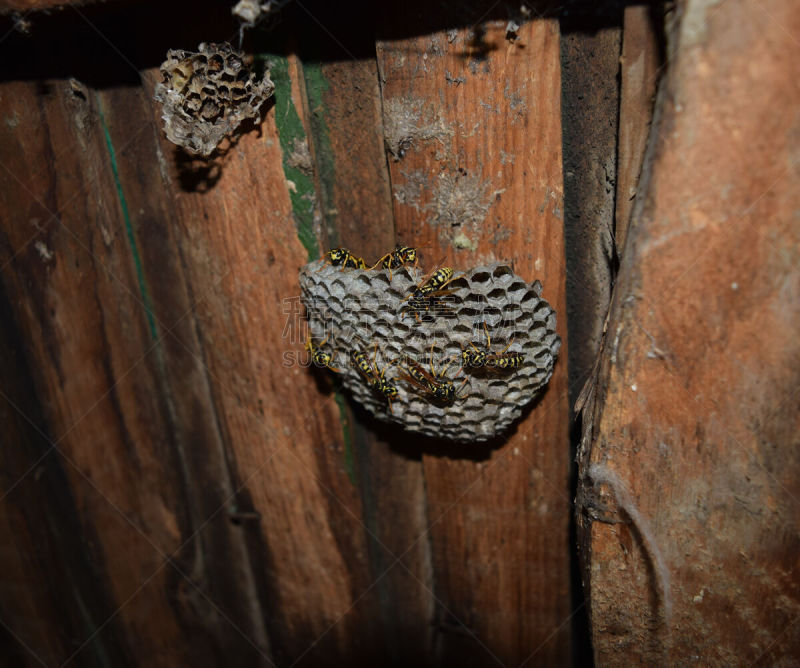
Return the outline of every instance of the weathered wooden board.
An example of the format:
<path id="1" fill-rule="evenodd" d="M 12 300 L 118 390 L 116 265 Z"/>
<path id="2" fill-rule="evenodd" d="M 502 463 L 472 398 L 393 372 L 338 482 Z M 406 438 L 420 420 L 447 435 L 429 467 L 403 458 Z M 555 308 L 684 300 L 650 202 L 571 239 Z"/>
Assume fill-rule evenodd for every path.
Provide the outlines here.
<path id="1" fill-rule="evenodd" d="M 654 4 L 625 7 L 620 65 L 619 127 L 618 134 L 616 195 L 614 213 L 614 228 L 617 251 L 620 255 L 625 246 L 628 226 L 636 195 L 653 113 L 654 100 L 659 77 L 663 69 L 657 31 L 664 28 L 658 16 L 659 8 Z"/>
<path id="2" fill-rule="evenodd" d="M 2 654 L 6 662 L 15 665 L 59 664 L 76 651 L 93 630 L 113 613 L 113 602 L 109 600 L 104 577 L 97 567 L 97 552 L 75 537 L 88 534 L 81 525 L 62 461 L 51 449 L 49 434 L 40 432 L 46 424 L 23 352 L 24 346 L 14 321 L 11 306 L 3 295 L 2 306 L 0 376 L 3 380 L 0 405 L 2 428 L 2 499 L 0 517 L 3 545 L 0 551 L 0 619 L 3 641 Z M 81 657 L 87 664 L 92 656 L 123 661 L 119 645 L 110 648 L 97 642 Z M 76 609 L 76 591 L 80 592 L 81 615 L 68 614 Z M 112 620 L 108 625 L 118 632 L 118 625 Z"/>
<path id="3" fill-rule="evenodd" d="M 35 84 L 5 84 L 3 92 L 3 154 L 4 286 L 13 295 L 13 320 L 26 344 L 24 353 L 41 406 L 41 423 L 34 426 L 59 448 L 49 454 L 54 487 L 70 482 L 59 494 L 74 498 L 76 520 L 92 534 L 90 562 L 109 602 L 67 640 L 68 654 L 51 657 L 60 663 L 76 652 L 113 613 L 117 604 L 134 596 L 128 613 L 140 622 L 144 634 L 150 629 L 166 639 L 180 633 L 163 590 L 155 586 L 136 593 L 144 579 L 154 575 L 162 585 L 170 570 L 159 570 L 165 555 L 180 546 L 177 478 L 163 473 L 171 432 L 165 410 L 151 390 L 159 384 L 152 360 L 142 363 L 154 345 L 139 290 L 135 263 L 127 243 L 126 229 L 93 92 L 62 82 L 53 82 L 40 87 Z M 7 503 L 37 481 L 30 473 L 10 492 Z M 102 636 L 93 639 L 88 652 L 102 655 L 107 651 Z M 87 539 L 79 534 L 62 542 L 81 542 Z M 125 647 L 122 634 L 114 640 L 118 648 Z M 137 130 L 147 131 L 148 123 L 140 123 Z"/>
<path id="4" fill-rule="evenodd" d="M 523 277 L 543 280 L 544 295 L 559 312 L 559 328 L 565 341 L 559 56 L 557 23 L 547 19 L 525 22 L 516 33 L 507 33 L 505 20 L 481 23 L 490 7 L 488 3 L 475 13 L 473 28 L 455 28 L 411 39 L 394 37 L 402 29 L 385 24 L 386 38 L 378 43 L 386 143 L 392 157 L 390 165 L 398 241 L 425 246 L 426 267 L 441 259 L 457 268 L 497 260 L 508 260 Z M 412 440 L 423 454 L 436 599 L 437 649 L 444 662 L 463 665 L 518 664 L 522 662 L 565 663 L 570 657 L 568 517 L 570 505 L 568 482 L 569 456 L 565 347 L 546 395 L 507 441 L 473 448 Z M 418 5 L 410 8 L 405 22 L 427 21 Z M 464 8 L 459 9 L 451 26 L 470 24 Z"/>
<path id="5" fill-rule="evenodd" d="M 84 651 L 114 657 L 120 650 L 142 663 L 198 663 L 214 656 L 254 663 L 270 659 L 270 633 L 277 661 L 298 659 L 370 585 L 356 494 L 344 469 L 339 414 L 329 392 L 321 403 L 315 380 L 301 368 L 284 368 L 284 353 L 302 351 L 296 274 L 307 257 L 296 230 L 274 120 L 230 150 L 219 176 L 177 158 L 175 150 L 161 138 L 152 96 L 152 72 L 144 88 L 115 88 L 99 93 L 79 83 L 7 84 L 3 91 L 6 164 L 16 160 L 14 175 L 4 172 L 4 283 L 9 293 L 25 296 L 12 304 L 37 377 L 37 393 L 46 406 L 46 432 L 62 436 L 76 422 L 61 446 L 81 471 L 62 464 L 71 480 L 62 493 L 76 495 L 84 528 L 73 540 L 94 540 L 96 553 L 84 570 L 98 586 L 89 617 L 51 661 L 61 663 L 109 618 L 120 626 L 105 625 Z M 364 619 L 352 615 L 332 630 L 316 650 L 335 663 L 355 655 Z M 185 628 L 200 636 L 189 644 L 180 639 Z M 51 613 L 68 615 L 63 597 Z M 165 554 L 175 552 L 174 565 L 163 566 Z M 63 208 L 59 225 L 48 212 Z M 35 632 L 44 625 L 32 623 L 22 631 Z"/>
<path id="6" fill-rule="evenodd" d="M 796 576 L 800 539 L 799 383 L 800 268 L 800 173 L 797 162 L 800 137 L 796 112 L 800 99 L 796 70 L 800 16 L 797 4 L 784 0 L 755 4 L 733 0 L 720 5 L 692 0 L 682 4 L 674 38 L 675 54 L 657 103 L 657 124 L 641 198 L 637 199 L 607 331 L 594 405 L 587 407 L 584 426 L 590 426 L 581 460 L 581 528 L 589 551 L 593 641 L 598 663 L 791 665 L 800 654 L 800 590 Z"/>
<path id="7" fill-rule="evenodd" d="M 622 8 L 618 2 L 578 3 L 560 17 L 561 36 L 563 152 L 564 156 L 565 240 L 570 350 L 570 400 L 573 404 L 582 384 L 592 371 L 598 350 L 609 302 L 614 269 L 614 232 L 615 184 L 617 176 L 617 136 L 619 105 L 619 84 L 621 31 L 620 27 Z"/>
<path id="8" fill-rule="evenodd" d="M 311 651 L 307 660 L 341 661 L 360 649 L 354 641 L 369 616 L 364 608 L 350 609 L 371 584 L 366 566 L 366 536 L 362 530 L 360 499 L 346 469 L 339 412 L 330 387 L 320 395 L 316 378 L 300 365 L 305 332 L 302 326 L 297 272 L 309 255 L 300 243 L 289 198 L 289 185 L 283 174 L 281 143 L 275 123 L 276 115 L 296 113 L 286 96 L 291 82 L 281 81 L 282 100 L 257 131 L 243 138 L 225 157 L 221 179 L 208 192 L 188 192 L 172 187 L 186 265 L 194 285 L 208 285 L 209 272 L 223 277 L 218 289 L 198 310 L 200 329 L 208 347 L 203 360 L 214 386 L 217 414 L 230 447 L 229 457 L 260 521 L 253 523 L 253 539 L 262 542 L 266 558 L 259 566 L 260 576 L 269 588 L 269 628 L 277 660 L 290 663 Z M 291 68 L 277 64 L 276 77 L 286 76 Z M 173 149 L 163 140 L 160 149 L 167 157 Z M 168 173 L 171 184 L 178 184 L 178 173 Z"/>
<path id="9" fill-rule="evenodd" d="M 324 31 L 314 31 L 315 25 L 307 25 L 302 34 L 302 53 L 307 61 L 302 68 L 306 94 L 306 130 L 311 140 L 317 188 L 319 195 L 325 247 L 346 246 L 371 264 L 395 246 L 394 220 L 383 134 L 380 90 L 372 32 L 353 24 L 332 5 L 326 13 L 315 12 L 315 18 L 337 37 L 335 44 Z M 383 648 L 380 661 L 401 665 L 426 665 L 432 660 L 432 619 L 433 605 L 429 542 L 424 539 L 427 529 L 425 494 L 421 459 L 403 449 L 404 435 L 377 423 L 348 402 L 343 416 L 355 459 L 354 478 L 362 500 L 364 529 L 368 534 L 369 571 L 377 598 L 379 615 L 361 621 L 361 633 L 379 638 Z M 314 63 L 313 56 L 342 50 L 340 61 Z M 371 57 L 354 58 L 371 50 Z"/>

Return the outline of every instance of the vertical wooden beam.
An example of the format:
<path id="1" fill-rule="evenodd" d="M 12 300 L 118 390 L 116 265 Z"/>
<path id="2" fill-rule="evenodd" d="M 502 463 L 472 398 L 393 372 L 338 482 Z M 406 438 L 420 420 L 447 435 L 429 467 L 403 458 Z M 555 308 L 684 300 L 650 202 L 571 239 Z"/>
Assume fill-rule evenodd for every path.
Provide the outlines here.
<path id="1" fill-rule="evenodd" d="M 232 521 L 232 511 L 243 504 L 230 450 L 232 437 L 227 431 L 219 410 L 221 388 L 209 371 L 204 333 L 194 317 L 212 305 L 231 273 L 229 268 L 212 257 L 205 258 L 202 278 L 182 270 L 199 265 L 187 263 L 179 227 L 181 219 L 166 186 L 158 127 L 152 115 L 151 88 L 145 88 L 114 90 L 98 94 L 102 124 L 114 172 L 124 220 L 135 257 L 143 302 L 147 306 L 148 326 L 158 341 L 154 358 L 158 374 L 157 386 L 161 393 L 173 435 L 175 465 L 181 476 L 186 505 L 183 530 L 188 536 L 175 559 L 181 572 L 203 583 L 208 600 L 193 600 L 197 592 L 186 589 L 189 606 L 203 605 L 219 621 L 226 619 L 245 639 L 245 645 L 226 628 L 220 635 L 227 650 L 250 646 L 255 661 L 270 661 L 269 643 L 263 623 L 262 603 L 259 599 L 246 530 Z M 150 119 L 147 134 L 134 143 L 127 140 L 144 119 Z M 151 165 L 153 169 L 141 170 L 141 165 Z M 215 480 L 215 486 L 209 490 L 209 480 Z M 127 144 L 125 151 L 115 148 Z"/>
<path id="2" fill-rule="evenodd" d="M 671 41 L 676 47 L 656 105 L 656 124 L 634 213 L 608 325 L 594 405 L 587 407 L 585 449 L 581 455 L 581 528 L 591 547 L 591 614 L 597 663 L 719 664 L 778 665 L 795 661 L 800 651 L 800 591 L 795 573 L 800 536 L 800 470 L 797 387 L 800 383 L 800 251 L 797 212 L 800 208 L 799 136 L 796 110 L 800 102 L 795 68 L 800 12 L 796 3 L 780 0 L 757 4 L 735 1 L 720 4 L 691 0 L 680 5 Z"/>
<path id="3" fill-rule="evenodd" d="M 343 245 L 371 263 L 395 246 L 394 219 L 386 155 L 384 149 L 381 100 L 374 39 L 374 13 L 364 2 L 343 13 L 336 5 L 308 2 L 296 15 L 303 25 L 299 45 L 306 99 L 306 125 L 311 144 L 321 216 L 328 247 Z M 371 591 L 359 604 L 362 644 L 372 644 L 372 661 L 394 665 L 425 665 L 431 662 L 433 603 L 429 544 L 426 537 L 425 494 L 421 459 L 406 452 L 404 435 L 384 426 L 348 402 L 342 402 L 346 439 L 354 457 L 353 482 L 362 500 L 364 530 L 369 564 L 362 574 L 370 579 L 361 583 Z"/>
<path id="4" fill-rule="evenodd" d="M 547 18 L 522 23 L 518 30 L 509 34 L 506 21 L 489 20 L 490 4 L 474 3 L 443 19 L 430 34 L 414 38 L 404 37 L 402 26 L 383 24 L 387 36 L 379 45 L 386 146 L 393 158 L 390 164 L 398 240 L 426 246 L 425 266 L 440 259 L 456 268 L 497 260 L 509 261 L 524 278 L 543 280 L 545 296 L 559 312 L 559 329 L 565 339 L 563 216 L 561 153 L 559 40 L 556 21 Z M 438 650 L 443 662 L 482 665 L 525 662 L 566 663 L 570 657 L 568 528 L 570 508 L 568 480 L 569 456 L 565 347 L 547 394 L 510 437 L 490 446 L 454 446 L 411 439 L 423 452 L 434 572 Z M 409 7 L 403 24 L 423 34 L 432 21 L 421 4 Z"/>
<path id="5" fill-rule="evenodd" d="M 267 115 L 259 130 L 244 136 L 225 158 L 221 177 L 208 192 L 182 190 L 169 143 L 161 142 L 187 273 L 192 284 L 203 287 L 210 294 L 196 314 L 205 345 L 202 360 L 215 398 L 216 412 L 238 484 L 246 490 L 248 501 L 259 519 L 247 523 L 268 559 L 257 565 L 266 588 L 259 592 L 269 609 L 267 622 L 278 661 L 290 663 L 298 659 L 341 661 L 352 651 L 360 619 L 350 611 L 367 584 L 362 585 L 365 555 L 360 500 L 345 470 L 339 412 L 330 390 L 320 395 L 315 377 L 302 365 L 303 336 L 297 272 L 308 259 L 309 249 L 302 246 L 298 235 L 306 235 L 307 220 L 293 217 L 293 207 L 314 203 L 288 197 L 299 186 L 285 177 L 280 125 L 299 117 L 292 103 L 288 64 L 276 64 L 276 82 L 280 86 L 282 107 Z M 220 279 L 209 285 L 212 275 Z"/>
<path id="6" fill-rule="evenodd" d="M 615 262 L 614 222 L 617 169 L 617 146 L 622 7 L 616 0 L 575 6 L 561 15 L 562 101 L 568 310 L 570 346 L 570 396 L 572 405 L 594 366 L 609 302 Z"/>
<path id="7" fill-rule="evenodd" d="M 105 561 L 96 548 L 98 536 L 92 527 L 82 523 L 69 480 L 70 467 L 53 451 L 45 411 L 34 387 L 32 370 L 27 367 L 25 348 L 11 305 L 3 293 L 0 297 L 0 316 L 4 324 L 0 331 L 0 378 L 3 384 L 0 399 L 0 419 L 3 425 L 2 456 L 2 501 L 0 505 L 0 535 L 6 537 L 0 550 L 0 622 L 2 626 L 4 659 L 16 665 L 61 664 L 105 622 L 108 633 L 92 642 L 82 656 L 82 662 L 93 665 L 108 660 L 124 663 L 127 650 L 122 627 L 112 616 L 117 605 L 109 595 Z"/>
<path id="8" fill-rule="evenodd" d="M 63 472 L 57 483 L 69 485 L 59 494 L 74 497 L 85 536 L 96 535 L 92 548 L 107 584 L 98 587 L 110 601 L 106 617 L 92 618 L 90 626 L 70 640 L 70 651 L 90 656 L 105 647 L 126 647 L 124 632 L 107 639 L 102 632 L 113 633 L 118 605 L 120 625 L 134 625 L 155 642 L 166 642 L 179 658 L 189 649 L 178 644 L 179 625 L 166 594 L 177 576 L 163 560 L 182 545 L 181 530 L 185 517 L 182 505 L 185 480 L 174 464 L 176 430 L 165 404 L 157 354 L 159 334 L 153 330 L 154 308 L 140 270 L 140 258 L 131 237 L 131 218 L 120 191 L 100 104 L 94 91 L 78 82 L 54 81 L 43 84 L 6 84 L 3 105 L 5 152 L 0 159 L 4 165 L 4 282 L 7 292 L 22 296 L 12 302 L 38 396 L 42 397 L 44 425 L 36 425 L 57 448 L 51 455 L 59 461 Z M 116 147 L 130 149 L 153 131 L 149 123 L 140 119 Z M 144 658 L 156 652 L 147 640 L 128 650 Z M 197 648 L 215 652 L 221 636 L 210 634 Z M 177 310 L 172 323 L 176 325 L 185 308 Z M 14 170 L 6 169 L 14 155 Z"/>

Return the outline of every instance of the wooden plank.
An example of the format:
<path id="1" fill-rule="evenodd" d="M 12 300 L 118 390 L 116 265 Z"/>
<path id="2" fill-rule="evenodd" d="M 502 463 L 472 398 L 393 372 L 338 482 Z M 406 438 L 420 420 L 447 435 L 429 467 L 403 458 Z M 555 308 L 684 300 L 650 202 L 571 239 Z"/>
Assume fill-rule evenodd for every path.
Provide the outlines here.
<path id="1" fill-rule="evenodd" d="M 176 558 L 178 590 L 183 594 L 184 615 L 195 623 L 197 605 L 219 623 L 217 651 L 247 652 L 249 660 L 263 663 L 270 660 L 269 644 L 263 624 L 263 592 L 258 592 L 253 560 L 260 554 L 254 552 L 246 529 L 232 522 L 230 513 L 247 505 L 247 491 L 241 489 L 228 452 L 230 437 L 219 414 L 219 390 L 205 363 L 205 332 L 201 330 L 195 317 L 216 297 L 230 271 L 209 258 L 204 266 L 204 282 L 183 270 L 189 265 L 176 224 L 181 222 L 164 185 L 163 156 L 159 154 L 157 125 L 153 121 L 150 89 L 111 90 L 99 96 L 109 146 L 115 156 L 120 196 L 125 198 L 124 213 L 140 266 L 143 303 L 149 307 L 149 328 L 163 338 L 156 351 L 163 397 L 174 434 L 174 466 L 181 475 L 186 503 L 181 550 Z M 149 132 L 135 142 L 128 141 L 144 119 Z M 182 573 L 202 583 L 200 593 L 185 582 Z M 152 169 L 142 170 L 141 165 L 152 165 Z"/>
<path id="2" fill-rule="evenodd" d="M 221 177 L 208 192 L 182 190 L 173 148 L 163 139 L 160 146 L 181 239 L 181 249 L 192 285 L 209 287 L 210 294 L 196 314 L 205 344 L 203 359 L 214 392 L 217 415 L 229 449 L 227 456 L 259 520 L 252 522 L 251 540 L 261 544 L 266 558 L 260 566 L 269 613 L 267 622 L 276 659 L 281 662 L 340 662 L 368 650 L 369 641 L 358 641 L 368 615 L 353 606 L 369 587 L 365 540 L 361 522 L 361 499 L 349 480 L 338 408 L 329 387 L 320 395 L 318 380 L 298 363 L 303 357 L 304 330 L 300 321 L 298 271 L 313 249 L 301 245 L 299 237 L 309 240 L 306 194 L 314 198 L 313 185 L 303 184 L 294 171 L 291 187 L 284 172 L 286 158 L 281 131 L 304 140 L 292 92 L 297 69 L 284 59 L 274 58 L 277 104 L 258 130 L 243 137 L 225 159 Z M 303 205 L 302 215 L 294 219 L 290 190 L 294 190 L 296 208 Z M 225 277 L 218 283 L 209 284 L 214 276 Z M 148 88 L 154 84 L 155 73 L 149 75 Z"/>
<path id="3" fill-rule="evenodd" d="M 107 650 L 156 654 L 146 641 L 130 649 L 123 633 L 106 643 L 101 634 L 82 647 L 122 603 L 132 597 L 134 604 L 124 609 L 125 617 L 138 621 L 142 633 L 169 641 L 179 634 L 168 599 L 162 552 L 171 552 L 180 546 L 178 485 L 163 468 L 165 441 L 171 432 L 162 406 L 151 390 L 158 384 L 149 353 L 153 347 L 113 176 L 93 93 L 77 84 L 50 82 L 46 84 L 5 84 L 3 94 L 4 165 L 14 156 L 14 172 L 3 169 L 4 281 L 7 292 L 18 296 L 12 303 L 42 409 L 43 424 L 33 424 L 58 446 L 53 484 L 59 495 L 73 498 L 86 540 L 91 537 L 92 555 L 96 561 L 98 589 L 110 600 L 103 615 L 85 619 L 86 628 L 69 639 L 69 654 L 58 657 L 61 663 L 75 650 L 101 654 Z M 137 591 L 150 575 L 155 577 L 154 586 Z M 178 657 L 185 651 L 173 642 Z"/>
<path id="4" fill-rule="evenodd" d="M 656 105 L 657 126 L 641 198 L 637 198 L 624 260 L 612 305 L 594 405 L 587 408 L 586 448 L 580 459 L 582 530 L 591 547 L 591 612 L 596 663 L 616 663 L 789 665 L 800 655 L 800 589 L 795 574 L 800 536 L 797 386 L 800 382 L 800 280 L 798 136 L 796 112 L 800 98 L 795 73 L 796 34 L 800 33 L 800 10 L 795 2 L 774 0 L 758 5 L 734 1 L 717 6 L 693 0 L 684 3 L 670 39 L 677 47 Z"/>
<path id="5" fill-rule="evenodd" d="M 348 61 L 325 63 L 307 63 L 303 69 L 305 87 L 309 98 L 309 130 L 312 137 L 319 194 L 330 246 L 343 245 L 352 248 L 371 262 L 394 246 L 394 233 L 389 178 L 383 144 L 377 67 L 375 61 Z M 340 94 L 344 90 L 352 91 L 346 95 Z"/>
<path id="6" fill-rule="evenodd" d="M 33 387 L 31 369 L 26 367 L 24 348 L 11 305 L 3 294 L 0 300 L 0 316 L 4 325 L 0 330 L 0 378 L 3 384 L 0 399 L 0 419 L 3 425 L 2 474 L 0 512 L 0 535 L 5 537 L 0 553 L 0 619 L 3 631 L 3 655 L 8 664 L 21 665 L 44 663 L 48 665 L 62 664 L 95 629 L 112 615 L 115 607 L 106 590 L 95 583 L 106 581 L 104 574 L 83 536 L 87 534 L 80 525 L 78 509 L 70 491 L 64 464 L 52 450 L 47 436 L 36 429 L 47 429 L 42 406 Z M 125 662 L 120 642 L 108 643 L 104 639 L 95 643 L 83 657 L 86 662 L 101 657 Z M 76 614 L 76 589 L 80 594 L 80 614 Z M 109 626 L 119 632 L 117 622 L 111 620 Z"/>
<path id="7" fill-rule="evenodd" d="M 598 351 L 615 271 L 614 224 L 619 102 L 619 82 L 622 9 L 619 3 L 586 3 L 561 15 L 562 110 L 563 130 L 565 208 L 565 233 L 569 331 L 571 404 L 576 399 L 581 387 L 592 370 Z"/>
<path id="8" fill-rule="evenodd" d="M 444 257 L 457 268 L 495 260 L 509 260 L 523 277 L 542 279 L 545 296 L 559 312 L 559 329 L 565 340 L 563 219 L 559 99 L 560 73 L 557 23 L 549 18 L 524 23 L 515 35 L 507 35 L 506 21 L 484 21 L 491 6 L 479 3 L 459 8 L 454 15 L 433 20 L 418 6 L 409 7 L 405 23 L 382 25 L 387 37 L 378 43 L 386 143 L 394 158 L 390 163 L 398 240 L 426 245 L 425 265 Z M 524 661 L 568 664 L 570 654 L 568 529 L 570 501 L 568 491 L 569 455 L 565 347 L 562 356 L 545 397 L 506 441 L 473 448 L 408 439 L 421 451 L 424 463 L 436 599 L 437 649 L 442 662 L 466 665 L 519 664 Z M 438 24 L 429 35 L 408 39 L 402 31 L 416 21 L 414 31 L 424 35 L 426 25 Z M 456 28 L 472 21 L 477 21 L 472 29 Z"/>
<path id="9" fill-rule="evenodd" d="M 355 33 L 346 29 L 346 16 L 336 12 L 315 13 L 315 17 L 342 42 L 324 48 L 327 34 L 305 27 L 302 52 L 307 59 L 323 50 L 328 55 L 345 48 L 342 61 L 307 63 L 303 68 L 308 113 L 307 120 L 328 247 L 343 245 L 372 262 L 395 246 L 394 225 L 388 169 L 384 150 L 379 81 L 371 32 L 359 26 Z M 368 533 L 369 575 L 374 583 L 375 598 L 360 603 L 358 607 L 374 606 L 363 619 L 362 633 L 376 642 L 371 660 L 398 665 L 428 665 L 431 655 L 433 601 L 428 540 L 420 540 L 427 530 L 422 464 L 419 457 L 409 457 L 403 448 L 405 436 L 382 425 L 348 402 L 343 416 L 355 455 L 355 480 L 362 500 L 364 529 Z M 350 56 L 367 51 L 372 46 L 372 58 L 354 59 Z"/>
<path id="10" fill-rule="evenodd" d="M 629 221 L 637 191 L 648 136 L 652 119 L 656 88 L 661 68 L 661 60 L 656 30 L 661 26 L 657 19 L 657 7 L 652 5 L 628 5 L 624 11 L 620 82 L 617 179 L 614 217 L 615 221 L 615 239 L 617 250 L 621 255 L 624 249 Z"/>

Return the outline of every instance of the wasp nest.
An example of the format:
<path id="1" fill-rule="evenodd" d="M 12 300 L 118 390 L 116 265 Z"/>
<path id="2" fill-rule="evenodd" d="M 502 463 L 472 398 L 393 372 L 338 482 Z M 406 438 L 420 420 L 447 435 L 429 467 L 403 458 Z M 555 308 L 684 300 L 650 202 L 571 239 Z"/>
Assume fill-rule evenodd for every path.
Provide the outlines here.
<path id="1" fill-rule="evenodd" d="M 200 43 L 197 53 L 180 50 L 170 50 L 160 69 L 164 80 L 155 86 L 155 99 L 163 104 L 162 116 L 165 132 L 169 140 L 192 153 L 207 156 L 213 151 L 224 137 L 232 134 L 242 121 L 248 118 L 258 118 L 260 106 L 273 94 L 274 85 L 266 74 L 259 82 L 246 63 L 244 56 L 226 43 L 210 44 Z"/>
<path id="2" fill-rule="evenodd" d="M 407 298 L 421 280 L 423 272 L 410 266 L 390 271 L 337 268 L 321 260 L 306 265 L 300 272 L 300 285 L 309 323 L 309 333 L 315 348 L 333 355 L 329 365 L 339 370 L 337 377 L 358 402 L 377 418 L 394 423 L 410 431 L 463 443 L 485 441 L 505 432 L 549 382 L 561 343 L 556 330 L 556 313 L 541 296 L 541 283 L 527 284 L 506 265 L 498 264 L 473 268 L 451 282 L 439 308 L 415 315 Z M 407 374 L 408 360 L 459 389 L 453 402 L 441 402 L 415 384 L 399 378 Z M 513 357 L 525 356 L 517 368 L 461 368 L 464 350 Z M 391 406 L 384 395 L 366 380 L 353 361 L 353 352 L 362 352 L 388 382 L 398 389 Z M 487 334 L 492 340 L 487 350 Z"/>

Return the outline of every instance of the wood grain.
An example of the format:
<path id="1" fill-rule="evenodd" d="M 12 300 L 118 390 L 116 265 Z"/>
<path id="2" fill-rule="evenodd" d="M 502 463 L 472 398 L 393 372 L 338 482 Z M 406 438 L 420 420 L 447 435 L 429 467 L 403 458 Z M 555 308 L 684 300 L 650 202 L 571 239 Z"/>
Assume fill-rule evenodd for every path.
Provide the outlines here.
<path id="1" fill-rule="evenodd" d="M 109 602 L 105 615 L 86 621 L 87 628 L 70 640 L 70 653 L 57 658 L 62 663 L 73 651 L 104 652 L 104 637 L 93 635 L 122 603 L 131 600 L 119 615 L 154 638 L 176 639 L 179 629 L 166 594 L 170 569 L 160 569 L 166 555 L 180 546 L 179 476 L 171 476 L 164 467 L 174 433 L 167 412 L 152 390 L 160 384 L 154 352 L 158 340 L 152 336 L 111 165 L 96 97 L 86 88 L 55 81 L 44 88 L 33 84 L 6 84 L 3 98 L 6 138 L 4 205 L 4 283 L 9 291 L 26 298 L 14 302 L 14 318 L 26 343 L 26 351 L 44 422 L 36 426 L 59 448 L 49 456 L 57 458 L 69 484 L 59 492 L 73 497 L 82 527 L 96 536 L 90 542 Z M 128 140 L 136 142 L 150 125 L 140 121 Z M 144 642 L 137 647 L 142 656 L 156 655 L 152 646 Z M 108 646 L 125 649 L 127 641 L 121 633 Z M 187 649 L 171 643 L 179 657 Z M 153 586 L 138 590 L 153 575 Z M 7 169 L 13 155 L 14 172 Z M 112 633 L 114 625 L 101 627 Z"/>
<path id="2" fill-rule="evenodd" d="M 677 46 L 655 111 L 658 121 L 641 198 L 637 198 L 623 264 L 614 297 L 585 452 L 581 459 L 581 525 L 591 547 L 591 614 L 596 662 L 680 664 L 688 662 L 780 665 L 794 662 L 800 651 L 800 592 L 795 572 L 800 540 L 798 430 L 800 287 L 797 212 L 800 202 L 797 109 L 800 94 L 795 75 L 792 35 L 800 32 L 800 13 L 795 3 L 773 0 L 758 6 L 736 0 L 717 7 L 693 0 L 683 4 L 671 43 Z"/>
<path id="3" fill-rule="evenodd" d="M 208 347 L 203 362 L 213 383 L 217 414 L 229 444 L 228 456 L 260 520 L 252 525 L 268 559 L 259 565 L 262 579 L 269 583 L 269 627 L 278 661 L 290 663 L 304 655 L 308 661 L 342 661 L 358 648 L 351 644 L 360 618 L 348 612 L 367 586 L 365 538 L 360 526 L 360 500 L 345 470 L 339 413 L 330 390 L 320 397 L 315 378 L 296 362 L 287 365 L 287 352 L 300 361 L 305 332 L 299 318 L 297 272 L 307 257 L 294 225 L 287 181 L 283 173 L 281 147 L 273 115 L 267 115 L 260 131 L 247 134 L 226 156 L 221 179 L 207 192 L 189 192 L 172 187 L 182 247 L 192 281 L 206 286 L 210 275 L 225 276 L 198 312 L 201 333 Z M 168 155 L 172 148 L 162 140 L 161 153 Z M 172 184 L 179 182 L 177 173 L 168 172 Z"/>
<path id="4" fill-rule="evenodd" d="M 0 356 L 0 376 L 3 380 L 0 411 L 3 427 L 2 470 L 2 502 L 0 506 L 0 530 L 7 539 L 0 550 L 0 616 L 3 632 L 3 657 L 10 664 L 63 663 L 96 628 L 113 613 L 114 607 L 105 588 L 94 586 L 98 582 L 106 584 L 96 550 L 87 549 L 87 541 L 78 539 L 86 534 L 81 525 L 63 462 L 52 449 L 44 416 L 22 351 L 24 347 L 14 320 L 11 306 L 3 294 L 0 304 L 4 326 L 0 329 L 3 351 L 16 351 Z M 108 643 L 105 638 L 93 644 L 83 658 L 104 657 L 125 663 L 119 643 Z M 70 614 L 76 609 L 76 586 L 80 592 L 81 615 Z M 108 625 L 111 632 L 120 633 L 120 626 L 112 619 Z"/>
<path id="5" fill-rule="evenodd" d="M 617 179 L 614 218 L 615 241 L 618 253 L 622 254 L 625 244 L 630 216 L 638 190 L 638 185 L 652 118 L 656 89 L 662 65 L 659 44 L 656 32 L 661 26 L 656 14 L 658 7 L 651 5 L 627 6 L 624 11 L 620 81 Z"/>
<path id="6" fill-rule="evenodd" d="M 582 3 L 560 16 L 561 37 L 563 150 L 564 154 L 565 240 L 570 350 L 570 400 L 573 405 L 581 388 L 594 366 L 606 317 L 615 268 L 614 223 L 619 105 L 619 85 L 622 9 L 620 3 Z"/>
<path id="7" fill-rule="evenodd" d="M 395 665 L 425 665 L 431 662 L 433 605 L 429 542 L 425 539 L 427 528 L 425 494 L 421 458 L 404 450 L 404 436 L 367 416 L 364 411 L 347 402 L 344 416 L 355 457 L 355 479 L 362 501 L 364 526 L 368 536 L 369 576 L 374 584 L 375 606 L 361 622 L 361 633 L 375 641 L 374 660 Z M 344 245 L 371 264 L 395 246 L 394 221 L 384 143 L 377 64 L 374 58 L 305 65 L 303 72 L 307 101 L 307 126 L 312 146 L 322 217 L 329 247 Z M 336 35 L 350 54 L 363 52 L 365 31 L 360 35 L 350 35 L 333 13 L 319 17 Z M 325 35 L 305 30 L 304 41 L 323 40 Z"/>
<path id="8" fill-rule="evenodd" d="M 515 37 L 506 35 L 506 22 L 492 21 L 470 29 L 454 29 L 412 39 L 383 39 L 378 46 L 387 147 L 395 154 L 390 164 L 398 240 L 425 246 L 425 265 L 429 267 L 440 258 L 455 268 L 497 260 L 508 260 L 524 278 L 543 280 L 545 296 L 559 312 L 559 328 L 565 340 L 559 89 L 558 27 L 551 19 L 526 22 Z M 516 664 L 526 660 L 560 664 L 570 659 L 568 544 L 567 531 L 569 520 L 566 366 L 561 358 L 547 394 L 508 439 L 491 447 L 461 448 L 415 440 L 423 455 L 436 597 L 437 650 L 443 662 L 467 665 Z"/>

